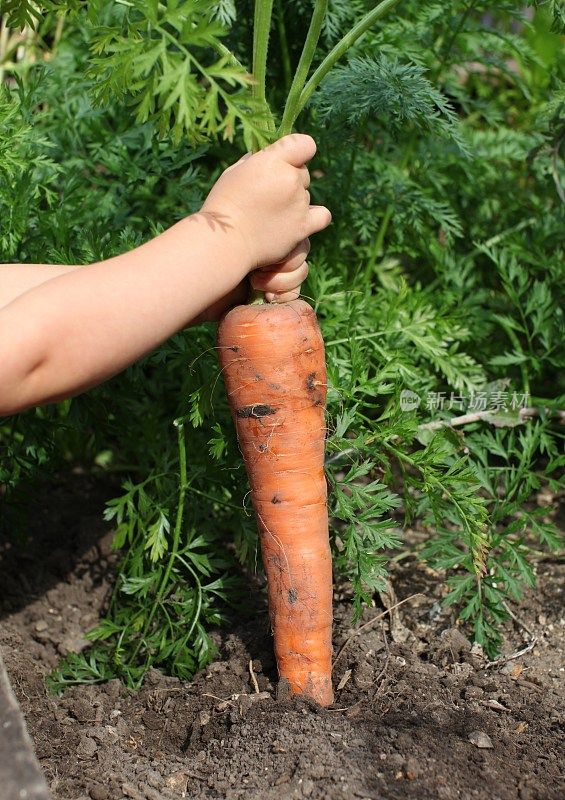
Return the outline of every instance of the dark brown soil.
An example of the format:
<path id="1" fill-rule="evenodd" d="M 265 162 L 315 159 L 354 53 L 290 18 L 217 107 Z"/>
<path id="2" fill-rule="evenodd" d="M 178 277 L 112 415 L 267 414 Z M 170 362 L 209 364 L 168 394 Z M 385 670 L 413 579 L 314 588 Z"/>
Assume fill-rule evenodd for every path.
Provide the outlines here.
<path id="1" fill-rule="evenodd" d="M 72 800 L 155 800 L 217 798 L 259 800 L 301 798 L 344 800 L 354 798 L 403 799 L 554 800 L 565 797 L 563 777 L 563 567 L 551 560 L 538 560 L 539 588 L 512 609 L 517 619 L 507 629 L 504 651 L 510 657 L 537 638 L 534 648 L 522 655 L 492 666 L 454 624 L 451 614 L 440 609 L 441 585 L 437 575 L 409 556 L 392 566 L 392 583 L 397 599 L 411 598 L 391 618 L 382 611 L 395 597 L 382 595 L 364 614 L 364 628 L 353 634 L 346 588 L 336 595 L 335 653 L 345 645 L 335 665 L 336 706 L 326 710 L 289 698 L 276 682 L 266 615 L 262 606 L 254 619 L 217 634 L 219 658 L 189 685 L 152 671 L 138 694 L 128 692 L 116 680 L 101 686 L 77 686 L 58 698 L 47 696 L 43 678 L 61 655 L 84 647 L 83 633 L 93 625 L 108 596 L 111 578 L 110 529 L 100 520 L 107 489 L 83 475 L 65 477 L 64 485 L 42 491 L 29 523 L 30 539 L 24 552 L 6 544 L 0 546 L 1 625 L 0 646 L 54 797 Z"/>

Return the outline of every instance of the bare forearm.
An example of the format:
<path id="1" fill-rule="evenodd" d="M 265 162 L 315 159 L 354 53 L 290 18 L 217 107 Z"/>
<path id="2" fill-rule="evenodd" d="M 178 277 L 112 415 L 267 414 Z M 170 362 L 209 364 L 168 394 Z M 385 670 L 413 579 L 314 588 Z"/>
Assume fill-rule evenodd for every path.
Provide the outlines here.
<path id="1" fill-rule="evenodd" d="M 309 236 L 327 227 L 332 216 L 324 206 L 310 206 L 308 162 L 315 154 L 315 142 L 307 135 L 291 134 L 256 154 L 248 154 L 224 171 L 208 195 L 200 213 L 187 218 L 136 250 L 100 263 L 74 268 L 50 267 L 50 278 L 43 280 L 48 268 L 31 265 L 22 284 L 22 272 L 18 273 L 11 290 L 6 289 L 4 304 L 0 303 L 0 414 L 12 413 L 37 404 L 72 396 L 111 377 L 191 322 L 215 318 L 231 303 L 241 302 L 246 275 L 270 301 L 278 294 L 285 300 L 297 292 L 308 271 L 305 260 L 309 247 Z M 8 269 L 3 273 L 8 287 Z"/>
<path id="2" fill-rule="evenodd" d="M 40 403 L 52 401 L 78 393 L 107 379 L 138 359 L 195 318 L 221 294 L 235 287 L 250 269 L 237 239 L 230 230 L 212 229 L 204 215 L 195 215 L 184 220 L 155 239 L 129 253 L 55 277 L 28 291 L 0 310 L 0 412 L 4 414 Z"/>
<path id="3" fill-rule="evenodd" d="M 22 294 L 38 286 L 51 279 L 81 268 L 73 265 L 19 264 L 0 264 L 0 309 L 10 303 Z"/>

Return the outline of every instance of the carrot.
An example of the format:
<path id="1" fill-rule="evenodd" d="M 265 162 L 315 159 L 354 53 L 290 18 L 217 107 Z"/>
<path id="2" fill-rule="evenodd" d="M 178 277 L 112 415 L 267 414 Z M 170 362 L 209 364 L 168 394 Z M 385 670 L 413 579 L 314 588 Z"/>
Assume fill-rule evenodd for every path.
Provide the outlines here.
<path id="1" fill-rule="evenodd" d="M 326 377 L 324 346 L 313 309 L 301 299 L 285 303 L 239 306 L 227 313 L 220 323 L 218 344 L 228 397 L 251 487 L 251 494 L 258 524 L 263 560 L 268 582 L 269 610 L 279 677 L 288 679 L 292 694 L 305 694 L 324 706 L 333 702 L 331 677 L 332 593 L 332 566 L 328 532 L 327 492 L 324 468 Z"/>

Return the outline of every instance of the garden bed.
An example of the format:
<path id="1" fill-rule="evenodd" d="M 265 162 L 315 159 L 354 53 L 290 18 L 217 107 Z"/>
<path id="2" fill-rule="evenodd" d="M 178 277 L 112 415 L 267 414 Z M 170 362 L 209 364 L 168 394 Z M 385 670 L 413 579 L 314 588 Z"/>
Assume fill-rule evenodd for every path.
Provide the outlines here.
<path id="1" fill-rule="evenodd" d="M 382 595 L 364 614 L 359 633 L 353 635 L 347 587 L 338 587 L 335 603 L 335 655 L 343 648 L 335 665 L 336 705 L 327 711 L 288 697 L 282 686 L 277 689 L 266 608 L 260 591 L 248 595 L 253 617 L 234 618 L 233 626 L 215 634 L 218 658 L 189 684 L 151 670 L 140 692 L 128 692 L 117 680 L 101 685 L 71 687 L 59 698 L 47 695 L 44 678 L 62 655 L 84 647 L 83 633 L 94 625 L 108 598 L 112 578 L 111 529 L 102 520 L 103 501 L 115 490 L 78 472 L 42 489 L 29 516 L 29 541 L 25 549 L 0 545 L 1 624 L 0 647 L 54 798 L 105 800 L 167 800 L 171 798 L 323 798 L 327 800 L 367 798 L 476 798 L 508 800 L 558 800 L 565 792 L 560 780 L 560 732 L 563 719 L 563 565 L 541 557 L 535 564 L 540 586 L 512 609 L 516 617 L 506 628 L 503 662 L 492 666 L 455 625 L 453 614 L 439 607 L 442 586 L 437 575 L 410 556 L 396 562 L 390 571 L 396 597 Z M 384 606 L 407 599 L 390 617 Z M 505 660 L 530 645 L 535 637 L 537 643 L 523 655 Z"/>

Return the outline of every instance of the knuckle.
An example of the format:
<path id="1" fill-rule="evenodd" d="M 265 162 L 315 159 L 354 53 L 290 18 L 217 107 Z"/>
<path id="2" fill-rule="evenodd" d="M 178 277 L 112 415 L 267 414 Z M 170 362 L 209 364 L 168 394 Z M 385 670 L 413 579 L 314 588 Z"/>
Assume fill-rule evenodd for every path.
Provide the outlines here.
<path id="1" fill-rule="evenodd" d="M 304 262 L 294 275 L 293 288 L 297 285 L 303 282 L 307 277 L 309 273 L 309 266 L 307 262 Z"/>
<path id="2" fill-rule="evenodd" d="M 282 165 L 283 167 L 280 172 L 279 181 L 281 190 L 292 195 L 296 191 L 297 185 L 297 181 L 295 173 L 293 169 L 287 165 Z"/>

